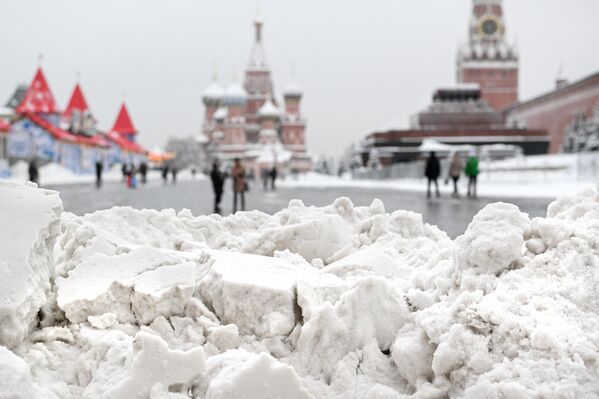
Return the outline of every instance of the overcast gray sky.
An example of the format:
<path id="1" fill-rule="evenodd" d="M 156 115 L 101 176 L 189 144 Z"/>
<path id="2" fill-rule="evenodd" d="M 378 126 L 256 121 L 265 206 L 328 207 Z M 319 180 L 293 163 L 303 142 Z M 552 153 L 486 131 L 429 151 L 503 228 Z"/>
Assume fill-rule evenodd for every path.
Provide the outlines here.
<path id="1" fill-rule="evenodd" d="M 0 101 L 5 102 L 19 82 L 29 83 L 34 73 L 40 52 L 44 55 L 42 64 L 59 106 L 65 107 L 79 71 L 83 90 L 101 128 L 109 128 L 124 97 L 140 134 L 139 141 L 150 148 L 164 144 L 168 136 L 188 136 L 199 132 L 203 114 L 201 93 L 210 82 L 215 64 L 223 84 L 229 83 L 234 74 L 241 80 L 253 39 L 253 21 L 259 1 L 233 0 L 106 0 L 0 0 Z M 303 109 L 308 120 L 307 141 L 312 152 L 338 155 L 350 144 L 378 127 L 390 125 L 407 126 L 410 115 L 426 107 L 434 87 L 455 83 L 455 54 L 458 43 L 466 39 L 471 0 L 260 0 L 260 10 L 265 20 L 264 39 L 267 53 L 274 75 L 275 89 L 281 90 L 295 69 L 295 79 L 305 90 Z M 599 0 L 504 0 L 508 38 L 517 41 L 520 54 L 520 98 L 526 99 L 552 88 L 560 63 L 567 78 L 576 79 L 599 70 Z"/>

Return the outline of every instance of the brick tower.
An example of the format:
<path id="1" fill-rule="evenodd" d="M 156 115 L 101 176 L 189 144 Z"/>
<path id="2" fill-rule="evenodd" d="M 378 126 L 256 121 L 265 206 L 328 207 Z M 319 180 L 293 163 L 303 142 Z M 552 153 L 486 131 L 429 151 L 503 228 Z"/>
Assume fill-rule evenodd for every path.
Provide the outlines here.
<path id="1" fill-rule="evenodd" d="M 468 43 L 460 49 L 457 59 L 457 78 L 460 83 L 476 83 L 480 85 L 482 99 L 488 102 L 493 109 L 498 110 L 518 100 L 518 56 L 515 48 L 507 43 L 505 36 L 505 25 L 501 0 L 473 0 L 473 6 L 470 24 Z"/>
<path id="2" fill-rule="evenodd" d="M 271 76 L 271 72 L 267 62 L 262 37 L 263 19 L 259 16 L 254 20 L 255 32 L 255 38 L 253 47 L 245 74 L 244 88 L 248 95 L 246 109 L 247 132 L 248 140 L 251 142 L 257 141 L 260 128 L 257 112 L 262 106 L 268 98 L 274 98 L 274 93 L 273 82 Z"/>
<path id="3" fill-rule="evenodd" d="M 305 133 L 306 121 L 303 117 L 300 110 L 300 103 L 302 96 L 302 89 L 296 84 L 292 82 L 286 86 L 284 91 L 285 113 L 282 122 L 281 131 L 282 141 L 286 148 L 294 152 L 305 153 Z"/>

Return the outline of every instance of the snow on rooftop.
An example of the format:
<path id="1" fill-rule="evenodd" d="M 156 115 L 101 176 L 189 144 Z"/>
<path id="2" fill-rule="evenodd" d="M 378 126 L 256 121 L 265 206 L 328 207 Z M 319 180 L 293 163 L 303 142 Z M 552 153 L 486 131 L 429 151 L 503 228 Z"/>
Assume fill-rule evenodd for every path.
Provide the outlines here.
<path id="1" fill-rule="evenodd" d="M 226 106 L 233 105 L 240 105 L 244 104 L 247 99 L 247 94 L 245 90 L 237 83 L 233 82 L 226 88 L 225 93 L 223 98 L 223 102 Z"/>
<path id="2" fill-rule="evenodd" d="M 215 112 L 213 116 L 214 119 L 217 120 L 221 120 L 227 117 L 228 111 L 226 107 L 219 107 Z"/>
<path id="3" fill-rule="evenodd" d="M 263 105 L 259 108 L 258 113 L 261 117 L 267 117 L 276 118 L 280 116 L 281 114 L 281 110 L 273 103 L 271 99 L 267 99 Z"/>
<path id="4" fill-rule="evenodd" d="M 218 82 L 217 81 L 213 81 L 206 89 L 203 93 L 203 97 L 204 99 L 213 100 L 221 100 L 225 94 L 225 90 L 223 86 Z"/>
<path id="5" fill-rule="evenodd" d="M 285 96 L 301 96 L 303 93 L 301 86 L 295 82 L 292 81 L 287 83 L 287 84 L 284 88 L 283 92 Z"/>

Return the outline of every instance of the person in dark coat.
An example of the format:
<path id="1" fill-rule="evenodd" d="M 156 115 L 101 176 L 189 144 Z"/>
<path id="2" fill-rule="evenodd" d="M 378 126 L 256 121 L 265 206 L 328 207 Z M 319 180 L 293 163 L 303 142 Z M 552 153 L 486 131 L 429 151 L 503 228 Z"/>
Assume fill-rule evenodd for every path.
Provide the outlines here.
<path id="1" fill-rule="evenodd" d="M 39 185 L 39 170 L 36 163 L 35 159 L 32 159 L 29 164 L 28 171 L 29 177 L 29 181 L 30 181 Z"/>
<path id="2" fill-rule="evenodd" d="M 123 181 L 125 181 L 127 180 L 128 172 L 127 164 L 123 162 L 121 169 L 123 178 Z"/>
<path id="3" fill-rule="evenodd" d="M 172 179 L 172 183 L 175 184 L 176 184 L 176 181 L 178 170 L 176 166 L 172 166 L 171 169 Z"/>
<path id="4" fill-rule="evenodd" d="M 222 172 L 219 167 L 219 163 L 216 159 L 213 163 L 212 169 L 210 175 L 211 180 L 214 193 L 214 213 L 221 214 L 221 210 L 220 205 L 221 200 L 224 189 L 224 184 L 226 177 L 225 173 Z"/>
<path id="5" fill-rule="evenodd" d="M 440 198 L 440 194 L 438 184 L 438 179 L 441 173 L 441 169 L 439 160 L 436 156 L 435 152 L 433 150 L 427 160 L 426 164 L 425 175 L 428 179 L 427 192 L 427 198 L 431 198 L 431 183 L 434 183 L 436 190 L 436 196 Z"/>
<path id="6" fill-rule="evenodd" d="M 243 167 L 239 158 L 234 158 L 234 164 L 231 170 L 231 174 L 233 181 L 233 190 L 234 194 L 233 205 L 233 213 L 237 212 L 237 203 L 238 195 L 240 198 L 241 206 L 241 210 L 245 212 L 245 191 L 247 191 L 246 172 L 244 167 Z"/>
<path id="7" fill-rule="evenodd" d="M 166 184 L 167 184 L 168 179 L 168 175 L 169 169 L 167 164 L 165 163 L 162 168 L 162 173 L 163 183 Z"/>
<path id="8" fill-rule="evenodd" d="M 147 176 L 148 166 L 145 162 L 141 162 L 140 166 L 139 167 L 139 172 L 141 176 L 141 181 L 144 185 L 147 181 Z"/>
<path id="9" fill-rule="evenodd" d="M 271 186 L 271 190 L 274 191 L 275 191 L 275 183 L 278 173 L 276 166 L 274 164 L 270 172 Z"/>
<path id="10" fill-rule="evenodd" d="M 103 163 L 99 160 L 95 163 L 96 181 L 96 187 L 99 188 L 102 186 L 102 181 Z"/>

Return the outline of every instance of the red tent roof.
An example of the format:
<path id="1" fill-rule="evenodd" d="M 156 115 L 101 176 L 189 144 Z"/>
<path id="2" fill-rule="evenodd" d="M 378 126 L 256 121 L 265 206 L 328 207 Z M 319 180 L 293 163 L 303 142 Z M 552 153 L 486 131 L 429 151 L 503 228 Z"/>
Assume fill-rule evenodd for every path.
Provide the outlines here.
<path id="1" fill-rule="evenodd" d="M 23 100 L 16 110 L 20 113 L 50 113 L 57 112 L 56 104 L 54 98 L 43 73 L 41 66 L 37 71 L 32 82 L 28 88 Z"/>
<path id="2" fill-rule="evenodd" d="M 147 152 L 144 148 L 137 144 L 129 140 L 120 134 L 114 131 L 107 132 L 107 137 L 116 144 L 122 149 L 126 151 L 135 153 L 144 154 Z"/>
<path id="3" fill-rule="evenodd" d="M 66 109 L 63 114 L 64 117 L 70 117 L 73 111 L 76 110 L 80 112 L 88 111 L 89 109 L 88 105 L 82 92 L 80 85 L 77 83 L 75 87 Z"/>
<path id="4" fill-rule="evenodd" d="M 125 134 L 129 135 L 138 133 L 133 125 L 126 106 L 124 102 L 119 111 L 119 113 L 112 129 L 111 128 L 111 132 L 116 132 L 120 134 Z"/>
<path id="5" fill-rule="evenodd" d="M 5 119 L 0 117 L 0 133 L 8 132 L 9 131 L 11 126 L 9 122 Z"/>
<path id="6" fill-rule="evenodd" d="M 54 137 L 59 140 L 78 144 L 107 147 L 110 145 L 105 138 L 100 135 L 91 136 L 91 137 L 79 135 L 74 135 L 54 125 L 37 114 L 26 114 L 25 116 L 37 125 L 46 130 Z"/>

